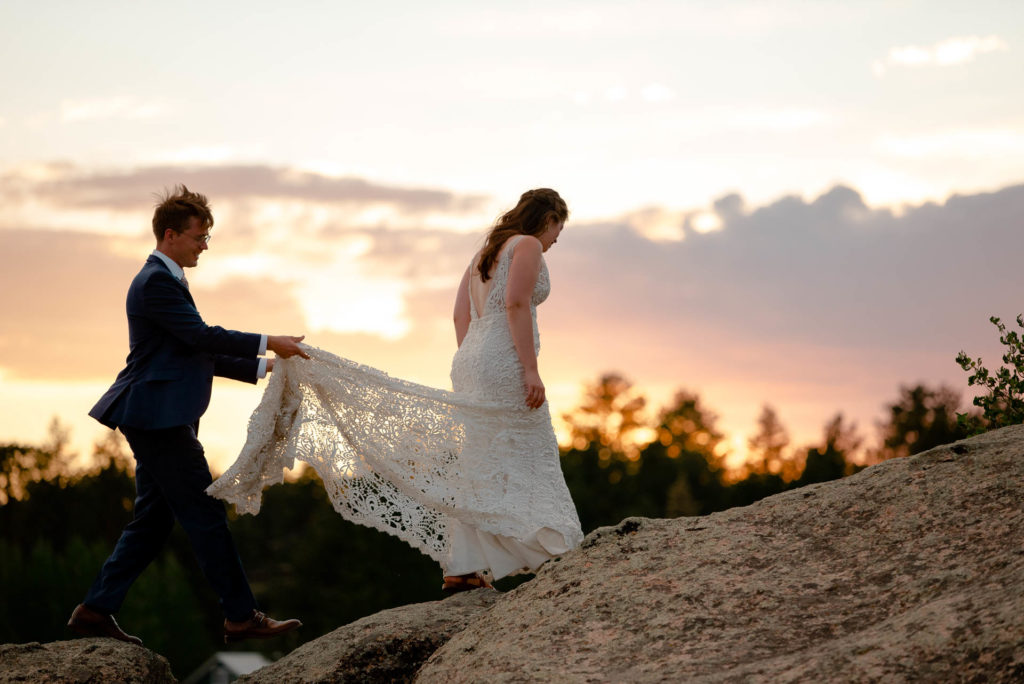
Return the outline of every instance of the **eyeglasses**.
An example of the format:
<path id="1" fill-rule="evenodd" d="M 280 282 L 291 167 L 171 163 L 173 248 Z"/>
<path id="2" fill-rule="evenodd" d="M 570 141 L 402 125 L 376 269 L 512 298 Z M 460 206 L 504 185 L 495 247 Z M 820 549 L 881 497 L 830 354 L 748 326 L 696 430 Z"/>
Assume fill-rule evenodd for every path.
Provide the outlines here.
<path id="1" fill-rule="evenodd" d="M 179 235 L 184 235 L 194 240 L 198 243 L 206 245 L 209 243 L 212 238 L 212 234 L 208 233 L 198 236 L 192 235 L 188 233 L 180 232 Z"/>

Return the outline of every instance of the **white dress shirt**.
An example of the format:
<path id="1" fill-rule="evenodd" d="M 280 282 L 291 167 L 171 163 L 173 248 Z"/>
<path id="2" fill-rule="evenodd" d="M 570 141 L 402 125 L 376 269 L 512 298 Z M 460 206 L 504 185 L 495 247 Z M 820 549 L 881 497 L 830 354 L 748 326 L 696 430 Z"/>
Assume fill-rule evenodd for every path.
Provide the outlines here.
<path id="1" fill-rule="evenodd" d="M 185 281 L 185 276 L 183 268 L 172 259 L 157 249 L 153 250 L 152 255 L 158 257 L 167 267 L 175 278 L 181 281 Z M 257 378 L 261 379 L 266 377 L 267 369 L 267 358 L 260 358 L 257 371 Z M 260 357 L 265 357 L 268 342 L 266 334 L 261 334 L 261 339 L 258 353 Z"/>

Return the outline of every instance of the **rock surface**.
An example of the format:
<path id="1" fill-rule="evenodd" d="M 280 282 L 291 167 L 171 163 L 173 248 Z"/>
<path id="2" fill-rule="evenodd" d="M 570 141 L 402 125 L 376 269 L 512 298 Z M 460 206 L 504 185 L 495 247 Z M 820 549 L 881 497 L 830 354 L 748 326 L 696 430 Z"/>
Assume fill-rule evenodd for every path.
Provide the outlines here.
<path id="1" fill-rule="evenodd" d="M 797 489 L 745 507 L 703 517 L 668 520 L 633 519 L 589 534 L 581 549 L 545 566 L 534 580 L 501 597 L 495 606 L 437 650 L 419 672 L 416 682 L 609 682 L 1024 681 L 1024 425 L 979 436 L 909 458 L 887 461 L 843 480 Z"/>
<path id="2" fill-rule="evenodd" d="M 302 682 L 410 682 L 420 667 L 434 651 L 456 633 L 461 631 L 493 605 L 500 594 L 490 590 L 477 590 L 456 595 L 445 600 L 404 606 L 368 616 L 303 645 L 282 659 L 238 680 L 247 684 L 286 684 Z"/>
<path id="3" fill-rule="evenodd" d="M 131 684 L 171 684 L 177 681 L 172 674 L 168 661 L 163 657 L 147 649 L 111 639 L 101 638 L 88 638 L 47 643 L 5 644 L 0 646 L 0 684 L 20 683 L 61 684 L 106 684 L 112 682 Z"/>
<path id="4" fill-rule="evenodd" d="M 300 647 L 286 657 L 240 680 L 247 682 L 560 682 L 1020 682 L 1024 681 L 1024 426 L 1015 426 L 907 458 L 888 461 L 845 479 L 794 490 L 745 507 L 703 517 L 666 520 L 631 519 L 590 533 L 580 549 L 546 565 L 535 579 L 505 594 L 480 589 L 435 602 L 405 606 L 366 617 Z M 103 638 L 0 646 L 0 682 L 174 682 L 166 660 L 144 649 Z"/>

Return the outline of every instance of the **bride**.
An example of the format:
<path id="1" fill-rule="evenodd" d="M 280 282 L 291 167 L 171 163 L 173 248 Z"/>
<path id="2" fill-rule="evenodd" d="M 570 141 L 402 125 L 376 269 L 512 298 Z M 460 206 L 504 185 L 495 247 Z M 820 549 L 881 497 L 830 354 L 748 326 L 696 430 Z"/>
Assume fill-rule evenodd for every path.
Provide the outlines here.
<path id="1" fill-rule="evenodd" d="M 206 491 L 233 504 L 243 513 L 258 513 L 264 487 L 283 481 L 283 471 L 298 459 L 312 466 L 321 478 L 336 510 L 346 519 L 393 534 L 439 562 L 444 574 L 443 590 L 450 592 L 491 586 L 487 579 L 536 569 L 547 560 L 577 547 L 584 535 L 560 468 L 559 454 L 537 361 L 540 345 L 535 309 L 551 292 L 543 253 L 556 243 L 569 213 L 565 202 L 553 189 L 529 189 L 493 226 L 482 249 L 472 259 L 458 288 L 453 315 L 458 348 L 451 365 L 452 392 L 411 383 L 314 348 L 307 349 L 312 361 L 277 360 L 271 380 L 250 421 L 247 441 L 235 464 Z"/>

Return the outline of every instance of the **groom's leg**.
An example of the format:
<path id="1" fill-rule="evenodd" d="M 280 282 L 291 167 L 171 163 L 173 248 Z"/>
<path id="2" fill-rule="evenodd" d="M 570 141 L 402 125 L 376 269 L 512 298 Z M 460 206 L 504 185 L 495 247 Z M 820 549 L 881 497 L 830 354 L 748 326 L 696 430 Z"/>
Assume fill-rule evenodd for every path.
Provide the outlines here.
<path id="1" fill-rule="evenodd" d="M 135 479 L 137 494 L 135 501 L 133 519 L 124 529 L 112 553 L 105 563 L 84 600 L 86 605 L 102 613 L 113 614 L 119 610 L 127 592 L 134 581 L 155 557 L 166 541 L 173 527 L 174 521 L 172 512 L 152 475 L 137 456 Z M 134 453 L 145 452 L 149 445 L 145 432 L 126 429 L 132 435 L 127 438 Z"/>
<path id="2" fill-rule="evenodd" d="M 194 426 L 184 426 L 164 431 L 165 435 L 159 451 L 150 455 L 150 465 L 168 505 L 187 534 L 204 574 L 220 598 L 225 617 L 233 621 L 246 621 L 257 606 L 228 527 L 224 504 L 205 493 L 212 479 L 202 446 L 197 439 Z"/>

